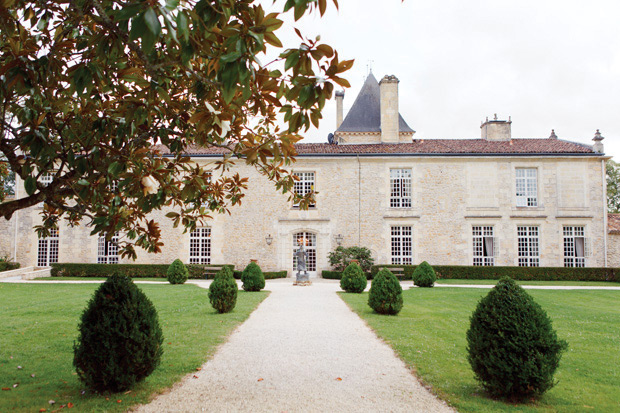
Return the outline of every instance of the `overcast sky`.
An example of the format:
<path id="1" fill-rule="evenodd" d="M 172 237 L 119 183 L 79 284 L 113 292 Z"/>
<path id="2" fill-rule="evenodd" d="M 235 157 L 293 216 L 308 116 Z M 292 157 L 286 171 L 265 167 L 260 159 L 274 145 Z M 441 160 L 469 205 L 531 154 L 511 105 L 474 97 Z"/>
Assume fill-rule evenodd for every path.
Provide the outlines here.
<path id="1" fill-rule="evenodd" d="M 345 116 L 361 87 L 370 65 L 377 80 L 388 73 L 399 77 L 400 113 L 416 133 L 415 138 L 480 138 L 480 122 L 496 113 L 501 120 L 512 116 L 512 136 L 516 138 L 546 138 L 554 128 L 559 138 L 591 144 L 596 128 L 603 134 L 606 153 L 620 158 L 620 0 L 525 0 L 513 1 L 491 0 L 378 0 L 340 0 L 340 10 L 331 7 L 325 17 L 311 16 L 296 24 L 306 34 L 320 34 L 323 41 L 335 47 L 343 59 L 355 58 L 356 63 L 346 76 L 353 86 L 345 92 Z M 335 104 L 332 100 L 326 107 L 321 127 L 307 132 L 304 142 L 323 142 L 335 128 Z M 285 46 L 296 45 L 297 38 L 282 36 Z"/>

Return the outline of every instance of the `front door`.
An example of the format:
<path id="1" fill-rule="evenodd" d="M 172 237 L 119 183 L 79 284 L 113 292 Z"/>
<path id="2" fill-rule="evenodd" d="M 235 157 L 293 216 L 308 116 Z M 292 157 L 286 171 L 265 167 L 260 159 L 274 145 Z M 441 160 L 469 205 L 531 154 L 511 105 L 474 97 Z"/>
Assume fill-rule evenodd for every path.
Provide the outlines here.
<path id="1" fill-rule="evenodd" d="M 316 277 L 316 235 L 312 233 L 308 232 L 301 232 L 293 234 L 293 276 L 295 276 L 297 269 L 297 261 L 294 254 L 299 248 L 302 244 L 307 254 L 307 260 L 306 265 L 308 273 L 312 277 Z"/>

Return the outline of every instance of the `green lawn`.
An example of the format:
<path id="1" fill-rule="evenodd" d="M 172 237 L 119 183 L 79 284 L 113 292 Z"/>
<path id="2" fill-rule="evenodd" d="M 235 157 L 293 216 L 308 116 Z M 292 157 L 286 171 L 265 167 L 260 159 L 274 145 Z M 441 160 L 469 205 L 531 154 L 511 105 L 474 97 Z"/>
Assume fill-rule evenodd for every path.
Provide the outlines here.
<path id="1" fill-rule="evenodd" d="M 83 387 L 78 380 L 72 365 L 73 356 L 72 345 L 77 336 L 78 319 L 87 302 L 98 285 L 54 284 L 0 284 L 0 387 L 11 389 L 0 391 L 0 411 L 26 411 L 35 412 L 44 407 L 50 411 L 70 402 L 80 411 L 125 411 L 133 404 L 147 402 L 152 394 L 163 391 L 184 375 L 196 370 L 213 354 L 216 347 L 225 340 L 235 327 L 247 318 L 268 293 L 247 293 L 240 290 L 236 308 L 232 313 L 219 315 L 210 307 L 207 290 L 191 285 L 138 285 L 153 302 L 158 311 L 164 335 L 164 352 L 161 363 L 153 374 L 127 394 L 112 394 L 108 398 L 88 393 L 82 394 Z M 53 407 L 48 404 L 49 399 L 57 401 Z"/>
<path id="2" fill-rule="evenodd" d="M 349 294 L 341 293 L 341 297 L 388 343 L 392 346 L 403 360 L 417 371 L 418 376 L 433 388 L 434 392 L 461 411 L 508 411 L 515 412 L 552 411 L 574 412 L 579 411 L 620 412 L 620 291 L 566 291 L 532 290 L 528 291 L 551 317 L 559 337 L 568 340 L 569 349 L 564 355 L 556 375 L 558 385 L 545 394 L 538 402 L 524 405 L 510 405 L 484 397 L 466 359 L 466 344 L 465 333 L 469 326 L 469 318 L 477 303 L 488 291 L 475 289 L 419 288 L 404 291 L 404 308 L 398 316 L 383 316 L 376 314 L 367 306 L 368 294 Z"/>
<path id="3" fill-rule="evenodd" d="M 620 283 L 616 282 L 592 281 L 523 281 L 515 280 L 516 283 L 520 285 L 545 286 L 598 286 L 619 287 Z M 490 280 L 468 279 L 438 279 L 435 283 L 447 285 L 451 284 L 472 285 L 495 285 L 500 280 Z"/>

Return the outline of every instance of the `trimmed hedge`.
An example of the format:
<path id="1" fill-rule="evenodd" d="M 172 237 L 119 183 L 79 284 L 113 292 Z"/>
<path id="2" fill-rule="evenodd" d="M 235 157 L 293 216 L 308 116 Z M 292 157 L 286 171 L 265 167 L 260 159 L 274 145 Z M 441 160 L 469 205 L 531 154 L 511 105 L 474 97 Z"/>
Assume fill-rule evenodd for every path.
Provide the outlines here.
<path id="1" fill-rule="evenodd" d="M 528 281 L 601 281 L 620 282 L 620 268 L 604 268 L 598 267 L 578 268 L 556 267 L 526 267 L 504 266 L 449 266 L 435 265 L 433 268 L 437 275 L 437 279 L 491 279 L 496 280 L 501 278 L 507 276 L 515 280 Z M 404 278 L 396 276 L 400 279 L 411 280 L 413 272 L 417 266 L 411 265 L 406 266 L 398 265 L 374 265 L 371 270 L 373 277 L 378 272 L 379 268 L 386 268 L 403 267 L 405 274 Z"/>
<path id="2" fill-rule="evenodd" d="M 18 263 L 11 262 L 5 261 L 0 261 L 0 272 L 4 271 L 8 271 L 20 268 L 20 264 Z"/>
<path id="3" fill-rule="evenodd" d="M 108 264 L 76 263 L 53 263 L 51 271 L 52 277 L 107 277 L 115 272 L 121 275 L 125 275 L 134 278 L 167 278 L 167 270 L 169 266 L 165 264 Z M 207 265 L 191 264 L 186 265 L 189 275 L 189 279 L 204 279 L 205 267 Z M 234 265 L 226 265 L 232 269 L 234 269 Z"/>
<path id="4" fill-rule="evenodd" d="M 340 280 L 342 277 L 343 272 L 338 271 L 324 270 L 323 270 L 321 275 L 323 279 L 329 279 Z M 365 272 L 367 273 L 364 273 L 368 281 L 372 279 L 371 273 L 369 272 Z"/>
<path id="5" fill-rule="evenodd" d="M 399 280 L 412 280 L 413 273 L 416 266 L 408 265 L 373 265 L 371 268 L 370 279 L 374 278 L 374 276 L 378 273 L 380 269 L 385 268 L 389 269 Z M 395 272 L 391 270 L 393 268 L 404 268 L 404 274 L 395 273 Z"/>
<path id="6" fill-rule="evenodd" d="M 283 271 L 265 272 L 264 270 L 263 275 L 266 281 L 268 279 L 273 279 L 286 278 L 288 275 L 288 271 L 285 270 Z M 242 271 L 234 271 L 233 274 L 235 279 L 239 279 L 240 280 L 242 275 Z"/>

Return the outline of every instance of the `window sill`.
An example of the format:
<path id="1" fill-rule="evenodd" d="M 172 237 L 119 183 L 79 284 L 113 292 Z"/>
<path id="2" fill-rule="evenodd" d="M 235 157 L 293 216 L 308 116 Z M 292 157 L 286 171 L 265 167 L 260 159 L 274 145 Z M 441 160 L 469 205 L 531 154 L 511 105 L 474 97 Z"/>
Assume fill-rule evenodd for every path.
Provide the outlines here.
<path id="1" fill-rule="evenodd" d="M 297 211 L 310 211 L 317 210 L 317 207 L 315 206 L 311 206 L 307 208 L 309 209 L 302 209 L 298 206 L 294 206 L 290 208 L 290 210 Z"/>
<path id="2" fill-rule="evenodd" d="M 545 210 L 544 206 L 538 205 L 540 206 L 516 206 L 512 207 L 512 210 L 515 211 L 543 211 Z"/>

